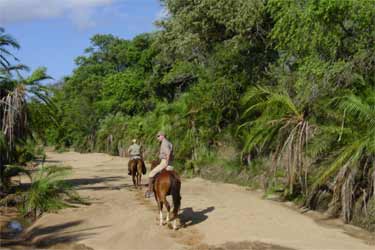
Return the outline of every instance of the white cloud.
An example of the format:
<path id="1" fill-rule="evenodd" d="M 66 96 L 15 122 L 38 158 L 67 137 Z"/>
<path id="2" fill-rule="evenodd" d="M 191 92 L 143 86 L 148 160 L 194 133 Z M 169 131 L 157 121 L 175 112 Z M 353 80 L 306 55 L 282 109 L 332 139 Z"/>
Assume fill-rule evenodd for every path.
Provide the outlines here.
<path id="1" fill-rule="evenodd" d="M 72 22 L 80 28 L 84 28 L 96 25 L 92 17 L 93 17 L 96 8 L 109 6 L 118 0 L 0 0 L 0 25 L 23 21 L 28 21 L 37 19 L 41 20 L 66 16 L 70 18 Z"/>

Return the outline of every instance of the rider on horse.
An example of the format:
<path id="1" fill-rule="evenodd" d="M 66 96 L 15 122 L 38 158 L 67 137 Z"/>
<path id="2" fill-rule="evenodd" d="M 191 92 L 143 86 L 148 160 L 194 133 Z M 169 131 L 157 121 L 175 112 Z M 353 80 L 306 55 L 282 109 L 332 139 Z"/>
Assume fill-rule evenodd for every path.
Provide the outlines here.
<path id="1" fill-rule="evenodd" d="M 130 156 L 130 160 L 138 159 L 142 159 L 142 147 L 138 144 L 136 139 L 134 139 L 132 140 L 133 144 L 128 148 L 128 152 Z M 131 175 L 130 164 L 128 166 L 128 175 Z"/>
<path id="2" fill-rule="evenodd" d="M 173 159 L 173 147 L 172 143 L 168 141 L 164 133 L 160 131 L 160 132 L 157 133 L 157 138 L 161 143 L 160 148 L 160 152 L 159 157 L 161 161 L 159 165 L 154 168 L 149 174 L 149 180 L 148 189 L 145 194 L 145 195 L 148 199 L 153 193 L 153 185 L 154 177 L 164 169 L 166 169 Z"/>

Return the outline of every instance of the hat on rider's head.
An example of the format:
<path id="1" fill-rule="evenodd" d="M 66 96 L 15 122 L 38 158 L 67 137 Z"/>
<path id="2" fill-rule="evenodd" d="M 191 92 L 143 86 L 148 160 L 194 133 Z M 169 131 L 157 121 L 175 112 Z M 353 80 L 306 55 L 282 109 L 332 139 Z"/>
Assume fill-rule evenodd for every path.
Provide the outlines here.
<path id="1" fill-rule="evenodd" d="M 132 142 L 135 143 L 136 143 L 137 140 L 136 139 L 132 139 Z"/>
<path id="2" fill-rule="evenodd" d="M 165 133 L 163 131 L 159 131 L 157 134 L 157 136 L 165 136 Z"/>

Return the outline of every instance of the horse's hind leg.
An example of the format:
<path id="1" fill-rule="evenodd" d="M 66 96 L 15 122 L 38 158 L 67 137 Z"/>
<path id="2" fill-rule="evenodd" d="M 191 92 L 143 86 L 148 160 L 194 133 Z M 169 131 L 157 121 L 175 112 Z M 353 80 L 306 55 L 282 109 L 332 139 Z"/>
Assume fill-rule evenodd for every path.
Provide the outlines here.
<path id="1" fill-rule="evenodd" d="M 138 168 L 137 179 L 138 185 L 141 189 L 141 182 L 142 172 L 141 171 L 143 170 L 139 169 L 139 166 Z"/>
<path id="2" fill-rule="evenodd" d="M 140 179 L 141 179 L 143 174 L 143 170 L 145 167 L 145 165 L 143 161 L 140 162 L 143 164 L 140 164 L 139 173 L 140 171 Z"/>
<path id="3" fill-rule="evenodd" d="M 133 184 L 136 188 L 137 187 L 136 178 L 136 177 L 134 173 L 132 173 L 132 176 Z"/>
<path id="4" fill-rule="evenodd" d="M 166 198 L 165 196 L 163 202 L 164 202 L 167 209 L 167 213 L 166 222 L 167 224 L 170 220 L 170 208 L 171 208 L 169 203 Z"/>
<path id="5" fill-rule="evenodd" d="M 138 159 L 135 166 L 134 166 L 136 173 L 137 182 L 137 186 L 141 188 L 141 184 L 142 168 L 142 161 Z"/>
<path id="6" fill-rule="evenodd" d="M 172 219 L 173 223 L 172 228 L 173 226 L 173 230 L 177 230 L 177 213 L 176 215 L 174 210 L 173 212 Z M 166 206 L 168 211 L 167 216 L 167 223 L 170 222 L 170 217 L 169 219 L 170 213 L 170 206 L 167 200 L 166 202 Z"/>
<path id="7" fill-rule="evenodd" d="M 160 200 L 158 203 L 159 209 L 159 219 L 160 217 L 159 225 L 162 226 L 163 224 L 163 215 L 162 211 L 163 207 L 163 201 Z"/>

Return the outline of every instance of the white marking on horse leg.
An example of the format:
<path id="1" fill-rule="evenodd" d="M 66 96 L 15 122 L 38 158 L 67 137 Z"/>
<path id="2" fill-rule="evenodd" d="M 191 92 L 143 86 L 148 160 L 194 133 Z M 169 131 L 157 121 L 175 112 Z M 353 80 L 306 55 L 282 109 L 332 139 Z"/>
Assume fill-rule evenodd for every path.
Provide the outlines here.
<path id="1" fill-rule="evenodd" d="M 169 216 L 169 212 L 167 212 L 166 221 L 167 222 L 171 221 L 170 220 Z"/>
<path id="2" fill-rule="evenodd" d="M 158 225 L 162 226 L 163 224 L 163 215 L 161 210 L 160 213 L 160 224 Z"/>
<path id="3" fill-rule="evenodd" d="M 176 230 L 177 230 L 177 218 L 175 218 L 173 222 L 173 229 Z"/>

